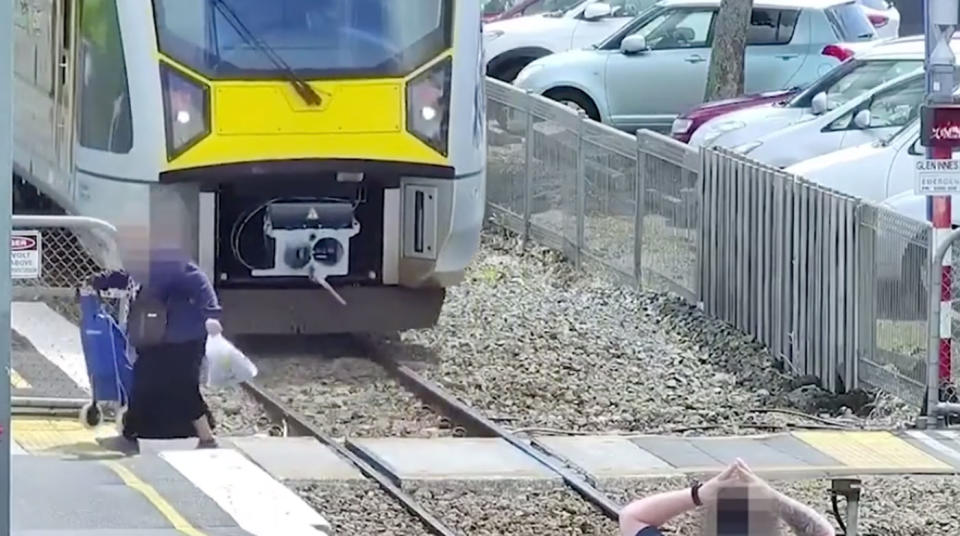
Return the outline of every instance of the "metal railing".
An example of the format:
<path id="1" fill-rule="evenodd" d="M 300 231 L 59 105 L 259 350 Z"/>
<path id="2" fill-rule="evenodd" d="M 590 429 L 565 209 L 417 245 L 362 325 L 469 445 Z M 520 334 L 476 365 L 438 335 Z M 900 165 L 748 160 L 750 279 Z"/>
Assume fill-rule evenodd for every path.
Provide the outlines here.
<path id="1" fill-rule="evenodd" d="M 562 105 L 494 80 L 488 80 L 488 214 L 494 223 L 563 253 L 583 268 L 598 267 L 641 287 L 673 292 L 757 338 L 798 374 L 818 376 L 823 387 L 840 392 L 864 385 L 882 388 L 918 406 L 922 403 L 926 374 L 925 352 L 928 315 L 925 305 L 931 234 L 929 223 L 915 221 L 889 210 L 822 187 L 727 150 L 714 149 L 697 150 L 659 134 L 642 130 L 634 136 L 592 121 Z"/>
<path id="2" fill-rule="evenodd" d="M 960 356 L 956 342 L 960 333 L 960 316 L 957 303 L 954 299 L 960 279 L 958 275 L 958 257 L 960 257 L 960 228 L 947 235 L 937 247 L 932 258 L 932 281 L 941 281 L 941 285 L 934 285 L 929 288 L 927 303 L 930 317 L 939 320 L 928 324 L 928 343 L 926 367 L 927 374 L 926 389 L 925 420 L 924 425 L 932 427 L 942 427 L 948 417 L 960 418 Z M 950 254 L 948 280 L 943 280 L 944 258 Z M 947 284 L 950 288 L 950 299 L 946 299 L 942 292 Z M 950 343 L 948 347 L 942 343 Z"/>
<path id="3" fill-rule="evenodd" d="M 116 241 L 116 229 L 107 222 L 92 218 L 76 216 L 49 216 L 13 215 L 12 220 L 14 245 L 11 249 L 13 268 L 12 299 L 16 301 L 42 301 L 74 323 L 79 323 L 79 313 L 75 299 L 77 290 L 90 276 L 105 270 L 120 269 L 121 263 Z"/>

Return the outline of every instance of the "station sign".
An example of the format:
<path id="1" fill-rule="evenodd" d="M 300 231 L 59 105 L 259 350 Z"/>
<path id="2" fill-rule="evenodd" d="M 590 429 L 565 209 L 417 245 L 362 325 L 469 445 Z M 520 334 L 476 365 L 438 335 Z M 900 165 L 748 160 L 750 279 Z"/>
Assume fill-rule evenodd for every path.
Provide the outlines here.
<path id="1" fill-rule="evenodd" d="M 11 256 L 11 279 L 40 279 L 42 270 L 41 241 L 41 232 L 34 230 L 27 231 L 19 230 L 12 230 L 10 248 Z"/>

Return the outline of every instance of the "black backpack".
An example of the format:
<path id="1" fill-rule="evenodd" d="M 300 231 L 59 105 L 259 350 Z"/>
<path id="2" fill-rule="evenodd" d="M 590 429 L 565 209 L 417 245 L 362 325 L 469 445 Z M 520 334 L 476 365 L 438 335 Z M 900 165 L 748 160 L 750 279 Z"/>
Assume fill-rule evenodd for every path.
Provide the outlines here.
<path id="1" fill-rule="evenodd" d="M 137 295 L 131 304 L 127 325 L 129 343 L 136 348 L 146 348 L 159 345 L 164 342 L 167 328 L 167 306 L 165 302 L 141 291 Z"/>

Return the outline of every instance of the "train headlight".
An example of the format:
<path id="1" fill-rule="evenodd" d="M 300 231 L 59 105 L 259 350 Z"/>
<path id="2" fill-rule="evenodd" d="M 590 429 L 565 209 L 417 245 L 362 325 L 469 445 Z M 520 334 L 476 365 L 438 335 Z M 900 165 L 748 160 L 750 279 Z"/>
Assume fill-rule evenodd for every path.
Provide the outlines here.
<path id="1" fill-rule="evenodd" d="M 167 151 L 168 159 L 173 160 L 209 134 L 210 130 L 208 95 L 208 89 L 200 83 L 187 77 L 169 66 L 161 64 L 160 70 L 163 93 Z"/>
<path id="2" fill-rule="evenodd" d="M 446 58 L 414 78 L 408 83 L 406 91 L 407 117 L 407 130 L 435 150 L 446 156 L 448 151 L 449 106 L 452 63 L 451 58 Z"/>

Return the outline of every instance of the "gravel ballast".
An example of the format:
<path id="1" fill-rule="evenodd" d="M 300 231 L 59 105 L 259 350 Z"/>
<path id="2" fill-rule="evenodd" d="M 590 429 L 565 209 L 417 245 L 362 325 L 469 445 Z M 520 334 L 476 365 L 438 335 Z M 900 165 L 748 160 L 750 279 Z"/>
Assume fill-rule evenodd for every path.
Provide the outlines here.
<path id="1" fill-rule="evenodd" d="M 356 481 L 346 482 L 337 481 L 333 482 L 286 483 L 294 490 L 332 525 L 334 535 L 364 535 L 381 534 L 395 536 L 421 536 L 430 534 L 426 526 L 417 518 L 407 512 L 398 502 L 372 482 L 366 481 Z"/>
<path id="2" fill-rule="evenodd" d="M 416 489 L 412 492 L 413 496 L 451 529 L 461 534 L 472 536 L 530 536 L 557 535 L 612 536 L 617 534 L 617 524 L 603 516 L 596 508 L 587 503 L 577 494 L 559 483 L 554 486 L 541 484 L 503 483 L 492 485 L 470 482 L 444 482 Z"/>
<path id="3" fill-rule="evenodd" d="M 394 382 L 379 365 L 363 357 L 364 353 L 342 337 L 316 337 L 303 342 L 295 349 L 272 346 L 267 349 L 255 348 L 249 352 L 260 370 L 256 383 L 309 419 L 329 436 L 337 437 L 434 437 L 451 435 L 452 429 L 413 395 Z"/>
<path id="4" fill-rule="evenodd" d="M 511 428 L 525 431 L 685 433 L 716 435 L 765 432 L 786 422 L 814 424 L 810 419 L 776 413 L 752 413 L 751 408 L 793 407 L 784 397 L 794 386 L 762 346 L 724 323 L 710 319 L 678 298 L 642 292 L 578 272 L 555 252 L 531 247 L 525 256 L 518 255 L 518 239 L 488 231 L 464 282 L 450 289 L 439 323 L 434 329 L 405 332 L 401 341 L 430 348 L 435 364 L 424 368 L 423 375 L 441 384 L 466 402 L 507 423 Z M 911 418 L 916 412 L 882 396 L 876 402 L 869 423 L 889 427 Z M 839 406 L 836 413 L 854 424 L 864 423 Z"/>

